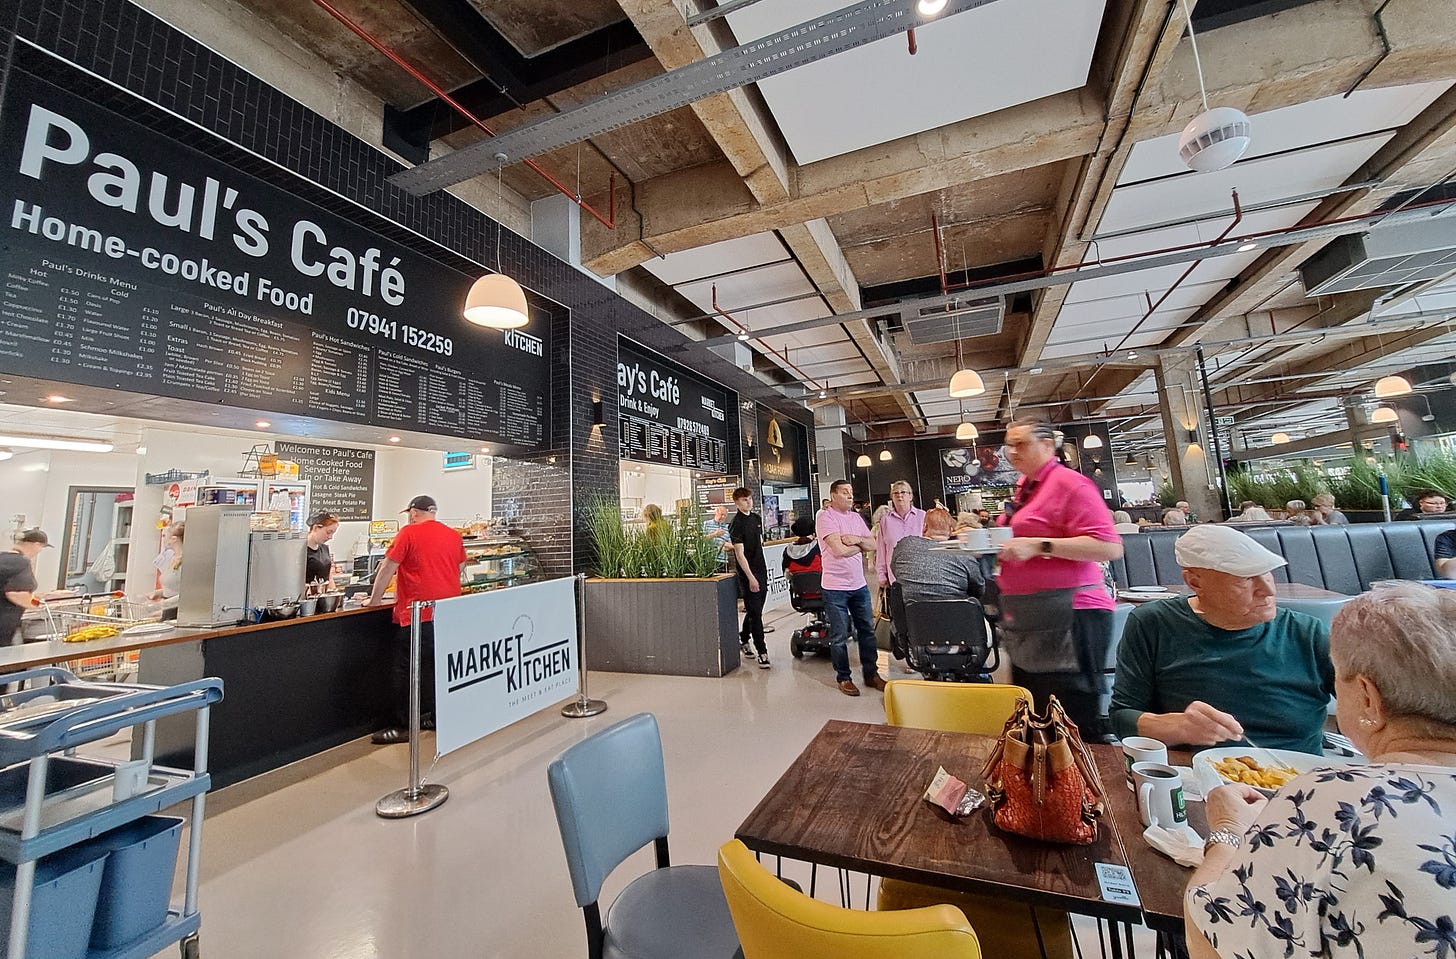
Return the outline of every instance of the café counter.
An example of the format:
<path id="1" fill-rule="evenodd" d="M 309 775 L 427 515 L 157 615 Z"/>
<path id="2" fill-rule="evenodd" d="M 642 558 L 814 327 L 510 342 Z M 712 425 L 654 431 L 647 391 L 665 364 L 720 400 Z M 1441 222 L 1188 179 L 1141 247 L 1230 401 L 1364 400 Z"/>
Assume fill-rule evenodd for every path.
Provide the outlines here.
<path id="1" fill-rule="evenodd" d="M 140 649 L 139 683 L 169 685 L 209 676 L 224 680 L 224 699 L 211 708 L 208 764 L 215 788 L 230 785 L 356 739 L 384 725 L 388 712 L 389 672 L 395 631 L 388 606 L 352 609 L 276 622 L 210 629 L 177 629 L 160 635 L 132 637 L 120 635 L 84 643 L 65 643 L 54 640 L 0 649 L 0 673 Z M 156 760 L 164 765 L 191 767 L 194 724 L 189 716 L 183 723 L 158 722 L 156 737 Z"/>

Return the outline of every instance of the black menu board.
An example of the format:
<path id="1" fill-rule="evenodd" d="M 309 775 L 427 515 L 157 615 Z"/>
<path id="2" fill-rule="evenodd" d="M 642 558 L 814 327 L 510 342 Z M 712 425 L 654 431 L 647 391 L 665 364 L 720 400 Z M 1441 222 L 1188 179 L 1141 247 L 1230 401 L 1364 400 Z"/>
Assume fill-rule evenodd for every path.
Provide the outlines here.
<path id="1" fill-rule="evenodd" d="M 731 395 L 721 387 L 698 377 L 677 364 L 629 340 L 618 337 L 618 374 L 620 455 L 622 459 L 662 463 L 704 471 L 723 472 L 727 470 L 727 434 L 726 414 Z"/>
<path id="2" fill-rule="evenodd" d="M 762 480 L 786 485 L 807 486 L 808 466 L 806 432 L 802 424 L 759 404 L 757 408 L 758 441 L 757 450 Z"/>
<path id="3" fill-rule="evenodd" d="M 310 509 L 313 513 L 328 511 L 341 521 L 366 521 L 372 519 L 376 454 L 372 449 L 313 445 L 279 440 L 273 446 L 279 459 L 297 462 L 300 468 L 300 478 L 310 480 Z"/>
<path id="4" fill-rule="evenodd" d="M 549 318 L 538 314 L 522 331 L 491 331 L 465 322 L 460 311 L 473 278 L 361 227 L 18 69 L 9 75 L 0 123 L 0 205 L 5 215 L 3 281 L 0 293 L 0 371 L 78 384 L 534 448 L 544 446 L 543 424 L 550 421 Z"/>

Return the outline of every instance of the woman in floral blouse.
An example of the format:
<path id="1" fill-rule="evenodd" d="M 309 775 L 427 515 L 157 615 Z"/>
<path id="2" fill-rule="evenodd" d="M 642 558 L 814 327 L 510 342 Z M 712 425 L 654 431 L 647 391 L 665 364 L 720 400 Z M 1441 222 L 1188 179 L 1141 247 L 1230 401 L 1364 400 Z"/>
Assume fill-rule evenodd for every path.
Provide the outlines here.
<path id="1" fill-rule="evenodd" d="M 1405 583 L 1367 593 L 1344 605 L 1332 624 L 1330 651 L 1335 666 L 1339 726 L 1372 761 L 1370 766 L 1318 769 L 1291 780 L 1269 801 L 1249 787 L 1229 784 L 1210 792 L 1207 802 L 1211 841 L 1186 893 L 1187 943 L 1191 958 L 1254 959 L 1315 956 L 1456 958 L 1456 591 Z"/>

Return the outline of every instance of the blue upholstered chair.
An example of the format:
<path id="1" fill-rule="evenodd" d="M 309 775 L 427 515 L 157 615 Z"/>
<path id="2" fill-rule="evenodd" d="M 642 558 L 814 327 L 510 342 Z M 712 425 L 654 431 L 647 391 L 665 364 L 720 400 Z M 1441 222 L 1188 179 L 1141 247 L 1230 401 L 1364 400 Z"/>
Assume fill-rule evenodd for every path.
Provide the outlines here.
<path id="1" fill-rule="evenodd" d="M 1278 607 L 1308 614 L 1320 619 L 1328 628 L 1335 615 L 1345 603 L 1355 598 L 1354 596 L 1342 596 L 1340 597 L 1305 598 L 1278 598 L 1277 603 Z"/>
<path id="2" fill-rule="evenodd" d="M 548 766 L 548 780 L 577 904 L 583 910 L 587 931 L 589 959 L 731 959 L 741 952 L 716 867 L 704 865 L 670 866 L 668 851 L 668 804 L 660 733 L 655 717 L 645 712 L 608 727 L 566 750 Z M 657 868 L 631 882 L 612 903 L 604 922 L 597 904 L 605 879 L 622 861 L 649 843 L 655 844 Z"/>

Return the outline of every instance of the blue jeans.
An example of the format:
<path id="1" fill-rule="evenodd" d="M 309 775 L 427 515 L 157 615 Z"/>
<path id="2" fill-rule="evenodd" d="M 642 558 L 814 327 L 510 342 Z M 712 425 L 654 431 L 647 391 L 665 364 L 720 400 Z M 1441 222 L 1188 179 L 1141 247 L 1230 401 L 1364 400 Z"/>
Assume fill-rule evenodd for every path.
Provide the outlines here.
<path id="1" fill-rule="evenodd" d="M 858 642 L 860 662 L 866 681 L 877 674 L 878 650 L 876 640 L 870 594 L 867 585 L 854 590 L 840 590 L 824 589 L 825 615 L 830 627 L 831 659 L 836 675 L 836 681 L 841 682 L 852 678 L 849 661 L 848 644 L 851 622 Z"/>

